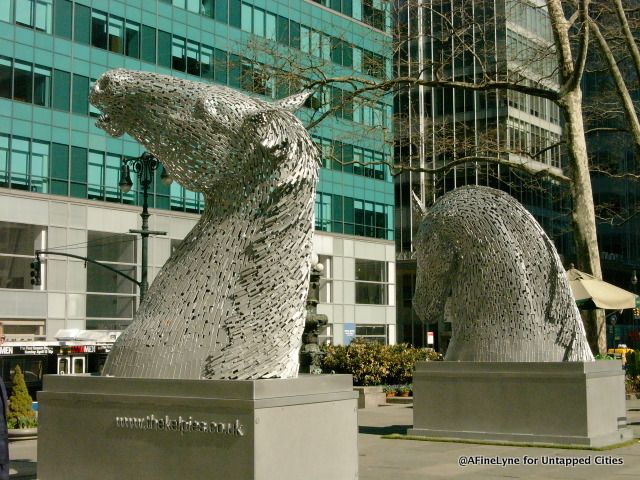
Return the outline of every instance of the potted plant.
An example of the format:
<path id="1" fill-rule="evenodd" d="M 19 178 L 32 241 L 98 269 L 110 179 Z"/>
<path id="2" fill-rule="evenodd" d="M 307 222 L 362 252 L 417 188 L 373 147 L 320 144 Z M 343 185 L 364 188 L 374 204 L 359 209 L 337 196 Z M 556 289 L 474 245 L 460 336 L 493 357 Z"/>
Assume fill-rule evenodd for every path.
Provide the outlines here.
<path id="1" fill-rule="evenodd" d="M 397 392 L 396 391 L 396 386 L 392 385 L 388 385 L 384 387 L 383 388 L 383 392 L 385 393 L 386 397 L 395 397 Z"/>
<path id="2" fill-rule="evenodd" d="M 401 397 L 408 397 L 410 393 L 411 390 L 409 386 L 407 385 L 400 385 L 397 389 L 398 395 Z"/>
<path id="3" fill-rule="evenodd" d="M 16 366 L 12 378 L 12 388 L 7 411 L 7 423 L 10 438 L 23 437 L 29 437 L 37 435 L 37 419 L 35 413 L 32 408 L 32 399 L 28 392 L 22 371 L 20 366 Z"/>

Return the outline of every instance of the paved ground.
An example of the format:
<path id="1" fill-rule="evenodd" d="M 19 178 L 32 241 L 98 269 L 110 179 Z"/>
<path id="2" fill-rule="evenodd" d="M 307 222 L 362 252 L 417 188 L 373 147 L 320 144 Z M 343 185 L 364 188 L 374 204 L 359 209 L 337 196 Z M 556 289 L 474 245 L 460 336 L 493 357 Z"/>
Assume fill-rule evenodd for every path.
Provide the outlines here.
<path id="1" fill-rule="evenodd" d="M 360 433 L 359 438 L 359 452 L 360 480 L 402 480 L 466 478 L 475 479 L 523 478 L 566 479 L 640 479 L 640 442 L 621 448 L 602 452 L 545 448 L 495 446 L 451 443 L 384 439 L 380 436 L 390 433 L 406 433 L 406 429 L 412 424 L 412 405 L 393 405 L 359 410 Z M 35 479 L 37 462 L 37 440 L 26 440 L 10 443 L 11 479 Z M 473 457 L 502 460 L 517 459 L 522 463 L 526 458 L 532 462 L 537 461 L 539 465 L 513 465 L 505 467 L 494 465 L 475 465 L 459 466 L 460 457 L 466 458 Z M 636 438 L 640 439 L 640 400 L 627 401 L 628 423 L 634 430 Z M 543 461 L 551 457 L 589 461 L 591 465 L 576 466 L 542 465 Z M 622 465 L 596 465 L 596 463 L 616 462 Z"/>
<path id="2" fill-rule="evenodd" d="M 467 478 L 471 479 L 532 478 L 557 479 L 623 479 L 640 478 L 640 443 L 617 449 L 601 452 L 585 450 L 477 445 L 471 444 L 381 439 L 380 435 L 388 433 L 405 433 L 408 426 L 412 424 L 412 407 L 399 405 L 359 410 L 360 434 L 359 438 L 360 480 L 401 480 Z M 487 459 L 518 459 L 523 463 L 525 455 L 531 461 L 538 461 L 539 465 L 515 465 L 504 467 L 493 465 L 468 465 L 464 467 L 459 465 L 459 458 L 480 457 Z M 591 465 L 573 467 L 542 465 L 544 457 L 553 457 L 590 459 Z M 629 425 L 634 429 L 636 439 L 640 437 L 640 400 L 627 401 Z M 595 465 L 595 461 L 610 462 L 625 462 L 621 465 L 600 466 Z"/>

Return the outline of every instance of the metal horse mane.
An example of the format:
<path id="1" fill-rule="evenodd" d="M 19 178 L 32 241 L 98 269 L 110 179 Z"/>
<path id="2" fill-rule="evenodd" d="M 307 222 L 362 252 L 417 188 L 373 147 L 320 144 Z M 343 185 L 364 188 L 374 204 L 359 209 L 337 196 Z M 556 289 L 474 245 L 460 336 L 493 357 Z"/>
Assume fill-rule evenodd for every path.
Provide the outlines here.
<path id="1" fill-rule="evenodd" d="M 289 112 L 301 106 L 309 93 L 303 93 L 271 104 L 227 88 L 151 73 L 122 70 L 109 71 L 97 80 L 89 100 L 104 113 L 96 124 L 115 137 L 127 132 L 160 160 L 170 173 L 185 188 L 205 194 L 205 212 L 156 277 L 129 328 L 117 340 L 102 374 L 131 377 L 198 379 L 246 379 L 297 376 L 298 356 L 304 324 L 312 248 L 313 218 L 318 166 L 318 152 L 302 124 Z"/>
<path id="2" fill-rule="evenodd" d="M 456 189 L 440 198 L 425 214 L 416 243 L 418 270 L 414 304 L 416 311 L 424 321 L 440 318 L 448 302 L 452 323 L 452 338 L 444 360 L 462 361 L 525 362 L 556 361 L 589 361 L 593 359 L 585 334 L 583 325 L 564 270 L 555 248 L 541 227 L 527 210 L 508 194 L 488 187 L 469 186 Z"/>

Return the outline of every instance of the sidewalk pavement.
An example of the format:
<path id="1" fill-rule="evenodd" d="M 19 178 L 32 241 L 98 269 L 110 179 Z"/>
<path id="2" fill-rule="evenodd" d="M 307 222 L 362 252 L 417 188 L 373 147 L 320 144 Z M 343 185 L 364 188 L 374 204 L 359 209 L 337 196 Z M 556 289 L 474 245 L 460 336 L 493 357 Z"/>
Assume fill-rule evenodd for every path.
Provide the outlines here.
<path id="1" fill-rule="evenodd" d="M 530 479 L 623 479 L 640 478 L 640 442 L 621 448 L 605 451 L 575 450 L 564 449 L 483 445 L 445 442 L 382 439 L 382 435 L 393 433 L 406 434 L 406 430 L 412 425 L 412 405 L 391 405 L 358 410 L 359 430 L 359 480 L 408 480 L 464 478 L 475 479 L 517 478 Z M 37 456 L 37 440 L 24 440 L 10 443 L 11 479 L 36 479 Z M 640 400 L 627 400 L 628 426 L 634 429 L 635 439 L 640 439 Z M 493 461 L 520 461 L 520 465 L 501 466 L 488 464 L 459 466 L 461 456 L 465 460 L 471 458 L 483 463 Z M 576 459 L 592 465 L 568 466 L 543 464 L 556 457 L 568 461 Z M 596 465 L 596 463 L 622 463 L 618 465 Z M 524 465 L 525 457 L 527 462 L 537 462 L 537 465 Z"/>
<path id="2" fill-rule="evenodd" d="M 640 478 L 640 443 L 612 450 L 602 451 L 467 444 L 461 443 L 382 439 L 381 435 L 392 433 L 406 434 L 406 430 L 412 423 L 412 405 L 396 405 L 359 410 L 360 433 L 359 438 L 359 480 L 402 480 L 466 478 L 471 479 L 521 478 L 526 479 L 542 478 L 547 479 L 623 479 Z M 640 438 L 640 400 L 627 401 L 628 425 L 633 428 L 635 439 Z M 459 465 L 460 456 L 465 459 L 478 457 L 479 461 L 495 459 L 500 461 L 519 460 L 521 464 L 503 467 L 496 465 L 468 465 L 463 467 Z M 572 467 L 556 465 L 543 465 L 550 457 L 575 458 L 586 458 L 592 464 Z M 595 462 L 623 462 L 622 465 L 595 466 Z M 523 465 L 525 455 L 529 461 L 537 461 L 538 465 Z"/>

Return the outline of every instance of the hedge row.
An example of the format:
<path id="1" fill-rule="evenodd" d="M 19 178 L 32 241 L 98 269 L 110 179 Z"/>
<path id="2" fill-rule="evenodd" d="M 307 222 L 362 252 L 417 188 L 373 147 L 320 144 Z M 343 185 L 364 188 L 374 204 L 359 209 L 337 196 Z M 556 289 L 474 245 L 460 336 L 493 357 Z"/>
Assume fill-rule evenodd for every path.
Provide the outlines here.
<path id="1" fill-rule="evenodd" d="M 408 384 L 412 382 L 413 370 L 417 361 L 430 360 L 441 360 L 441 356 L 431 349 L 422 348 L 418 349 L 405 344 L 393 345 L 385 345 L 355 341 L 348 346 L 337 346 L 331 345 L 323 347 L 326 354 L 323 359 L 323 373 L 347 373 L 353 376 L 354 385 L 361 386 Z"/>

